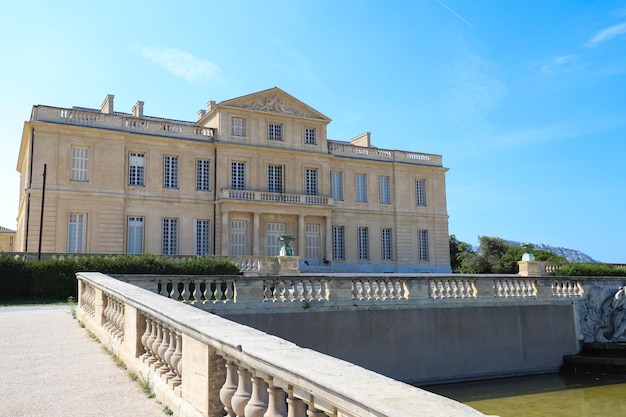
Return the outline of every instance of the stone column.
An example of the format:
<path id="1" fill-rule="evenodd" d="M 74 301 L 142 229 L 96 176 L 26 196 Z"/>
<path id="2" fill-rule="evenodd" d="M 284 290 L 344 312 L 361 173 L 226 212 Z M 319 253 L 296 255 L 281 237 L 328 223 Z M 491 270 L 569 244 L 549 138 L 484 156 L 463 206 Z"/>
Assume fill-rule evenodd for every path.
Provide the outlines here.
<path id="1" fill-rule="evenodd" d="M 301 259 L 305 260 L 306 244 L 305 219 L 305 215 L 299 215 L 298 220 L 298 235 L 297 233 L 298 250 L 295 255 L 298 255 Z"/>
<path id="2" fill-rule="evenodd" d="M 222 217 L 221 240 L 221 256 L 228 256 L 229 252 L 229 233 L 230 229 L 229 224 L 229 211 L 222 211 Z"/>
<path id="3" fill-rule="evenodd" d="M 259 213 L 255 212 L 253 215 L 253 223 L 252 227 L 253 231 L 253 247 L 252 256 L 261 256 L 260 239 L 260 226 Z"/>
<path id="4" fill-rule="evenodd" d="M 330 217 L 325 217 L 325 246 L 324 251 L 325 255 L 328 260 L 333 260 L 332 241 L 332 222 Z"/>

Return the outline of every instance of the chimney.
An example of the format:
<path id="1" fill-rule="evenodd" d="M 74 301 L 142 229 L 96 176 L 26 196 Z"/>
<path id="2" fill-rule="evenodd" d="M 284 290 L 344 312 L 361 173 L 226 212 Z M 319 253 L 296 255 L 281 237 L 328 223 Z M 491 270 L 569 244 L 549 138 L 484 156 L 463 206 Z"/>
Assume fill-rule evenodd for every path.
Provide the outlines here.
<path id="1" fill-rule="evenodd" d="M 216 105 L 216 101 L 212 100 L 207 103 L 207 110 L 209 111 Z"/>
<path id="2" fill-rule="evenodd" d="M 107 114 L 113 114 L 114 112 L 114 95 L 110 94 L 108 94 L 105 98 L 101 106 L 101 112 Z"/>
<path id="3" fill-rule="evenodd" d="M 133 106 L 132 111 L 133 116 L 137 118 L 143 118 L 143 110 L 144 102 L 142 101 L 137 101 L 137 103 Z"/>
<path id="4" fill-rule="evenodd" d="M 198 120 L 199 120 L 203 117 L 205 116 L 206 112 L 206 110 L 201 109 L 199 110 L 198 111 Z"/>

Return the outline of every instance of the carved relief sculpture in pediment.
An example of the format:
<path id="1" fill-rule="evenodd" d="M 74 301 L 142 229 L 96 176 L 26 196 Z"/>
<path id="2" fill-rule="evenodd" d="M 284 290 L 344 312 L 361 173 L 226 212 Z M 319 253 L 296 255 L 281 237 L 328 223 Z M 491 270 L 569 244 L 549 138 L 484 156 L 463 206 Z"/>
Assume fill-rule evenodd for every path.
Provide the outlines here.
<path id="1" fill-rule="evenodd" d="M 254 101 L 251 103 L 242 105 L 241 107 L 254 110 L 269 112 L 286 114 L 304 117 L 313 117 L 315 116 L 299 108 L 285 104 L 279 96 L 269 96 Z"/>

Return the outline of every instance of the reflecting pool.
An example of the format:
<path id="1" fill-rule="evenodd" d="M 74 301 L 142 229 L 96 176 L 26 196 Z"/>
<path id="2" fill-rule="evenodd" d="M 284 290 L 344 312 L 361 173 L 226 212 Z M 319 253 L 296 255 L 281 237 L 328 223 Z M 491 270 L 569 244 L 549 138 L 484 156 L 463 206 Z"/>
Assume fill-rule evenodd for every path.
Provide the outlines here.
<path id="1" fill-rule="evenodd" d="M 609 417 L 626 416 L 626 376 L 590 375 L 567 375 L 551 374 L 543 375 L 452 384 L 424 386 L 420 388 L 463 402 L 487 415 L 494 415 L 502 417 Z"/>

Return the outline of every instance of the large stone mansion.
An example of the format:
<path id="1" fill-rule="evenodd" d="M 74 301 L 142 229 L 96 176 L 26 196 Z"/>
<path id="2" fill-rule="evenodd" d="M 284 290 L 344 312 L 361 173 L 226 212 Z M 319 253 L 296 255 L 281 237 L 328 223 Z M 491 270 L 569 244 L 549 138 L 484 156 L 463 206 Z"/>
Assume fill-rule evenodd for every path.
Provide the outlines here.
<path id="1" fill-rule="evenodd" d="M 16 251 L 36 252 L 40 244 L 42 252 L 121 254 L 150 253 L 171 255 L 277 256 L 280 249 L 279 234 L 295 234 L 294 254 L 299 256 L 302 270 L 330 261 L 334 270 L 373 272 L 450 272 L 445 172 L 440 155 L 385 149 L 372 146 L 367 132 L 347 142 L 327 139 L 327 127 L 331 119 L 276 87 L 218 103 L 211 100 L 195 121 L 182 121 L 144 115 L 144 102 L 138 101 L 130 114 L 114 110 L 114 95 L 108 95 L 100 108 L 34 106 L 30 120 L 24 125 L 17 167 L 21 175 Z M 45 190 L 43 213 L 41 217 L 42 195 Z"/>

